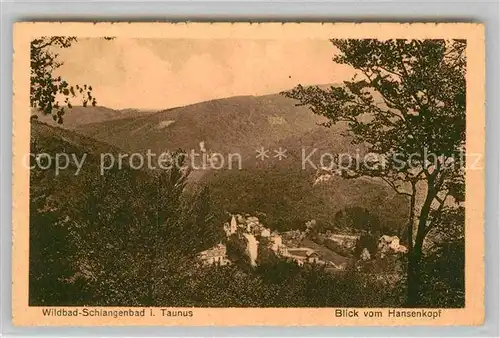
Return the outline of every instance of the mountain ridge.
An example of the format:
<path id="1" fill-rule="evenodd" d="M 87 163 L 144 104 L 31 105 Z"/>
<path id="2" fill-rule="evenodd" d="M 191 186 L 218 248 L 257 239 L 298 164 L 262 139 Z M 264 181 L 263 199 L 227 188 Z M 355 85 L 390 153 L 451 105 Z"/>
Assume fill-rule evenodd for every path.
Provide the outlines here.
<path id="1" fill-rule="evenodd" d="M 278 94 L 271 94 L 263 96 L 241 96 L 206 101 L 182 107 L 172 108 L 148 114 L 79 125 L 73 129 L 77 132 L 130 153 L 137 152 L 143 154 L 149 150 L 156 154 L 181 149 L 188 152 L 192 149 L 199 151 L 202 141 L 207 150 L 224 154 L 235 153 L 241 154 L 241 170 L 193 170 L 190 182 L 195 185 L 209 185 L 215 203 L 226 212 L 252 212 L 259 211 L 274 215 L 268 221 L 272 227 L 299 227 L 312 218 L 317 218 L 319 222 L 331 224 L 336 213 L 340 210 L 351 207 L 369 208 L 377 217 L 386 219 L 386 228 L 394 229 L 399 227 L 407 212 L 406 201 L 398 196 L 382 183 L 375 180 L 345 180 L 337 177 L 316 186 L 314 183 L 321 165 L 322 154 L 351 153 L 361 150 L 345 134 L 346 126 L 341 124 L 328 128 L 318 125 L 323 119 L 313 114 L 307 107 L 297 106 L 295 101 Z M 302 168 L 303 153 L 316 150 L 311 158 L 316 167 Z M 256 150 L 261 147 L 268 151 L 268 158 L 260 160 L 256 158 Z M 286 149 L 285 158 L 277 159 L 274 152 L 280 149 Z"/>

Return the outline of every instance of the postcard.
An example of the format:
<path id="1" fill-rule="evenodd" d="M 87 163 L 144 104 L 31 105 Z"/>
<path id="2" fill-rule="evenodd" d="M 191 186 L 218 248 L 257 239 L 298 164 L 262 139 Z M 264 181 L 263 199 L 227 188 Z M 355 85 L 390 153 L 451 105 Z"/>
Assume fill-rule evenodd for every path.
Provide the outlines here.
<path id="1" fill-rule="evenodd" d="M 485 45 L 483 24 L 467 23 L 141 23 L 19 22 L 14 25 L 13 110 L 13 323 L 20 326 L 110 326 L 141 325 L 188 326 L 346 326 L 481 325 L 484 320 L 484 251 Z"/>

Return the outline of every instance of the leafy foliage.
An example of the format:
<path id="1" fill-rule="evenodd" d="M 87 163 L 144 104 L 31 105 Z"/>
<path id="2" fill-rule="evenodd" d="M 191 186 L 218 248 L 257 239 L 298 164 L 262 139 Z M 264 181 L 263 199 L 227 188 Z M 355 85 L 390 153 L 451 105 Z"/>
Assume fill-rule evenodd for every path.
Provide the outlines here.
<path id="1" fill-rule="evenodd" d="M 441 213 L 440 221 L 433 230 L 432 236 L 435 241 L 424 257 L 422 270 L 424 275 L 422 289 L 422 305 L 430 307 L 465 307 L 465 241 L 464 237 L 465 213 L 464 207 L 453 209 L 448 208 Z"/>
<path id="2" fill-rule="evenodd" d="M 65 112 L 65 107 L 72 108 L 71 99 L 81 95 L 82 100 L 82 104 L 85 108 L 89 103 L 94 107 L 97 103 L 95 98 L 92 94 L 93 87 L 87 84 L 79 85 L 71 85 L 60 76 L 56 76 L 54 73 L 56 69 L 62 66 L 62 62 L 58 60 L 57 49 L 64 48 L 69 48 L 73 43 L 77 41 L 77 37 L 50 36 L 52 37 L 40 37 L 31 41 L 31 51 L 30 102 L 32 107 L 46 115 L 52 115 L 53 119 L 59 123 L 63 123 L 63 116 Z"/>
<path id="3" fill-rule="evenodd" d="M 324 307 L 347 306 L 364 306 L 368 307 L 383 306 L 398 306 L 385 282 L 348 272 L 336 275 L 326 271 L 322 267 L 314 266 L 299 268 L 295 263 L 280 260 L 272 264 L 268 263 L 254 271 L 245 271 L 236 265 L 209 267 L 199 269 L 195 272 L 190 274 L 183 280 L 182 295 L 170 306 L 229 307 Z"/>
<path id="4" fill-rule="evenodd" d="M 82 284 L 67 283 L 74 270 L 73 260 L 75 254 L 68 242 L 70 235 L 69 223 L 58 210 L 58 202 L 51 198 L 52 186 L 38 184 L 43 180 L 44 173 L 36 167 L 30 173 L 30 223 L 29 272 L 29 301 L 30 305 L 72 304 L 80 300 L 76 297 L 84 297 L 85 289 Z M 75 288 L 79 289 L 79 294 L 74 293 Z M 32 149 L 36 148 L 36 144 L 32 144 Z"/>
<path id="5" fill-rule="evenodd" d="M 466 73 L 465 40 L 413 40 L 331 39 L 332 44 L 340 51 L 332 60 L 337 63 L 348 65 L 357 70 L 356 76 L 342 85 L 327 89 L 299 86 L 283 95 L 299 100 L 299 104 L 309 106 L 311 111 L 328 119 L 323 125 L 329 127 L 336 124 L 345 124 L 354 143 L 361 145 L 373 156 L 362 160 L 352 157 L 354 165 L 342 172 L 343 178 L 374 177 L 382 179 L 399 194 L 408 197 L 410 213 L 407 224 L 407 241 L 409 245 L 408 284 L 408 306 L 415 306 L 419 303 L 420 267 L 423 244 L 427 235 L 437 224 L 448 197 L 453 197 L 457 203 L 463 201 L 464 167 L 462 161 L 465 148 L 465 121 Z M 417 205 L 417 192 L 419 188 L 425 191 L 422 203 Z"/>
<path id="6" fill-rule="evenodd" d="M 41 170 L 36 165 L 31 173 L 30 248 L 30 302 L 34 305 L 152 305 L 167 301 L 172 291 L 165 288 L 176 284 L 177 269 L 187 260 L 192 260 L 196 253 L 213 245 L 220 240 L 220 233 L 214 225 L 209 200 L 209 192 L 205 189 L 193 196 L 186 196 L 184 192 L 187 173 L 176 169 L 154 173 L 133 170 L 126 167 L 106 171 L 104 175 L 99 175 L 99 155 L 90 152 L 77 180 L 72 171 L 66 170 L 56 176 L 52 168 Z M 38 148 L 49 154 L 55 154 L 64 150 L 81 157 L 86 149 L 82 145 L 85 140 L 67 131 L 58 131 L 64 135 L 64 140 L 54 135 L 53 128 L 33 122 L 32 152 Z"/>

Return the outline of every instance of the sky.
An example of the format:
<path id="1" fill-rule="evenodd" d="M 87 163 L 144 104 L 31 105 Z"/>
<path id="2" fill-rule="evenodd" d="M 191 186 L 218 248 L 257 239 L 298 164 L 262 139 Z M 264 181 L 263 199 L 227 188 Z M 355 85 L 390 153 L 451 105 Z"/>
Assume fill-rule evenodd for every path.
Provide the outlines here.
<path id="1" fill-rule="evenodd" d="M 119 38 L 108 40 L 96 38 L 81 39 L 69 48 L 58 50 L 59 58 L 64 64 L 55 72 L 73 85 L 80 84 L 92 85 L 98 105 L 116 109 L 131 108 L 160 110 L 214 99 L 242 95 L 262 95 L 274 93 L 291 88 L 300 83 L 304 85 L 316 84 L 337 83 L 352 77 L 353 71 L 349 66 L 335 64 L 331 58 L 336 52 L 335 47 L 327 40 L 304 39 L 300 40 L 184 39 L 141 39 Z"/>

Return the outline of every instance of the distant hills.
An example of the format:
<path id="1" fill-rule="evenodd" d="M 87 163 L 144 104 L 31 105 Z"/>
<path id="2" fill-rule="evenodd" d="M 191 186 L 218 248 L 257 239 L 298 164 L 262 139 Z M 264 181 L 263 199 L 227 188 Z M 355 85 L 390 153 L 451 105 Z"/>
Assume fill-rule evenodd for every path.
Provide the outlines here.
<path id="1" fill-rule="evenodd" d="M 133 109 L 125 109 L 117 110 L 100 106 L 91 106 L 85 107 L 79 106 L 75 106 L 71 108 L 65 108 L 65 113 L 63 116 L 63 124 L 58 123 L 49 115 L 42 114 L 32 109 L 32 115 L 36 115 L 39 121 L 52 125 L 67 129 L 73 129 L 79 126 L 92 123 L 97 123 L 106 121 L 126 118 L 142 116 L 153 113 L 156 111 Z"/>
<path id="2" fill-rule="evenodd" d="M 166 110 L 151 114 L 107 121 L 77 126 L 77 130 L 87 135 L 117 146 L 128 151 L 143 151 L 147 149 L 157 152 L 161 152 L 170 149 L 198 149 L 200 141 L 204 141 L 208 150 L 223 153 L 229 152 L 252 153 L 259 146 L 269 146 L 287 137 L 300 134 L 317 127 L 317 123 L 320 119 L 312 115 L 306 107 L 297 107 L 293 101 L 279 95 L 268 95 L 259 97 L 249 96 L 234 97 L 209 101 Z"/>
<path id="3" fill-rule="evenodd" d="M 93 139 L 98 143 L 107 144 L 124 152 L 144 152 L 149 149 L 157 154 L 167 150 L 199 150 L 199 144 L 203 141 L 207 150 L 223 154 L 238 153 L 242 156 L 243 165 L 241 170 L 216 170 L 194 173 L 195 182 L 209 185 L 214 202 L 226 212 L 243 212 L 263 214 L 268 226 L 282 230 L 300 228 L 307 220 L 316 219 L 321 223 L 332 225 L 336 212 L 349 207 L 359 207 L 366 208 L 380 219 L 383 227 L 394 231 L 400 227 L 407 213 L 407 201 L 381 182 L 368 179 L 347 180 L 336 177 L 325 183 L 313 185 L 318 169 L 310 167 L 302 169 L 302 150 L 308 153 L 316 148 L 312 161 L 319 166 L 319 157 L 322 153 L 350 152 L 359 151 L 344 134 L 345 126 L 339 125 L 328 128 L 317 125 L 324 120 L 313 114 L 307 107 L 297 106 L 294 100 L 275 94 L 262 96 L 243 96 L 214 100 L 156 112 L 146 112 L 131 110 L 118 111 L 102 107 L 74 108 L 66 116 L 64 126 Z M 259 147 L 267 148 L 271 157 L 263 161 L 254 158 Z M 287 150 L 286 157 L 281 160 L 273 157 L 279 147 Z"/>

